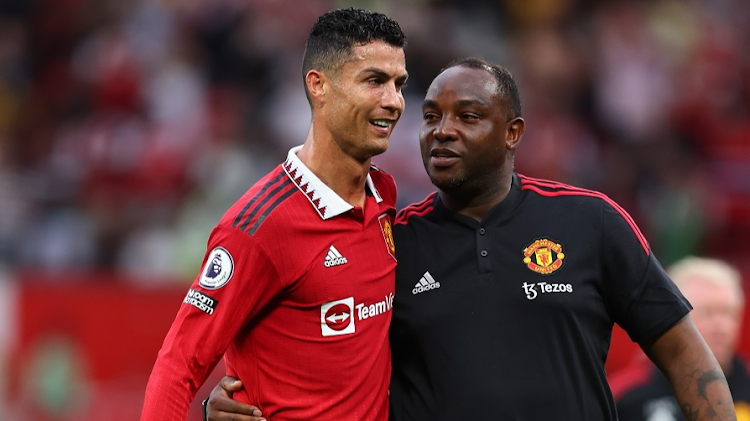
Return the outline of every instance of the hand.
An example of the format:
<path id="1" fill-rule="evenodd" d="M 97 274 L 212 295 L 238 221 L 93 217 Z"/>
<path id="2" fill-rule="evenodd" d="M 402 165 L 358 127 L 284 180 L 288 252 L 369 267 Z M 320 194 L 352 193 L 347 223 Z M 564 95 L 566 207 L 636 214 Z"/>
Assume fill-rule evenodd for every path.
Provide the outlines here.
<path id="1" fill-rule="evenodd" d="M 233 377 L 225 376 L 214 388 L 211 392 L 206 407 L 206 419 L 209 421 L 266 421 L 262 416 L 261 410 L 254 406 L 236 401 L 232 399 L 234 393 L 240 391 L 243 387 L 241 381 Z"/>

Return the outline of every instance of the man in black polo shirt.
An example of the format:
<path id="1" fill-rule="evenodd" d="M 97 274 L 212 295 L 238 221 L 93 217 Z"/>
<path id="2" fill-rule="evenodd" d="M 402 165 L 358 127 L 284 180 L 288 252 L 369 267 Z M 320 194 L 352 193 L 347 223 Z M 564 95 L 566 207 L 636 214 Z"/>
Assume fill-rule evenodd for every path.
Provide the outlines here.
<path id="1" fill-rule="evenodd" d="M 424 99 L 420 143 L 424 165 L 438 192 L 400 212 L 394 227 L 398 263 L 396 295 L 391 331 L 393 374 L 391 385 L 391 410 L 394 420 L 459 419 L 546 420 L 617 420 L 616 411 L 604 371 L 613 323 L 619 323 L 673 381 L 683 410 L 695 419 L 720 413 L 715 419 L 734 419 L 731 396 L 720 368 L 687 315 L 691 307 L 664 272 L 635 223 L 625 211 L 604 194 L 513 173 L 513 155 L 524 131 L 519 95 L 513 78 L 504 68 L 470 58 L 452 64 L 433 81 Z"/>
<path id="2" fill-rule="evenodd" d="M 390 392 L 391 420 L 542 420 L 597 421 L 618 419 L 604 369 L 613 323 L 620 324 L 672 381 L 682 410 L 690 420 L 735 420 L 732 399 L 723 373 L 688 315 L 691 307 L 664 272 L 635 223 L 623 209 L 601 193 L 514 174 L 512 157 L 525 129 L 516 83 L 506 69 L 475 58 L 454 62 L 433 80 L 424 102 L 420 142 L 425 169 L 439 191 L 400 212 L 393 229 L 398 263 L 391 336 L 393 368 Z M 217 385 L 210 401 L 226 410 L 226 394 Z M 255 420 L 218 415 L 210 420 Z"/>

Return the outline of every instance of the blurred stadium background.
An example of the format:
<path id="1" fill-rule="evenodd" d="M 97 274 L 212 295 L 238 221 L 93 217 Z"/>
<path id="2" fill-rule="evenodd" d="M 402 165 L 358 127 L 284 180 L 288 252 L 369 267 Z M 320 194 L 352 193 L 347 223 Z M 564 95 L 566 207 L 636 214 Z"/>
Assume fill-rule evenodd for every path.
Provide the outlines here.
<path id="1" fill-rule="evenodd" d="M 289 147 L 303 142 L 310 116 L 301 85 L 301 55 L 307 31 L 318 15 L 335 7 L 360 6 L 388 14 L 400 22 L 408 37 L 407 64 L 411 77 L 405 92 L 407 109 L 393 136 L 389 152 L 373 161 L 394 175 L 399 182 L 400 206 L 423 198 L 431 189 L 418 158 L 416 137 L 422 96 L 432 77 L 453 58 L 476 54 L 509 67 L 520 83 L 528 129 L 517 157 L 517 171 L 536 177 L 549 178 L 605 192 L 631 212 L 665 265 L 689 253 L 717 257 L 738 265 L 750 283 L 750 47 L 750 4 L 745 0 L 454 0 L 383 0 L 361 1 L 291 0 L 1 0 L 0 5 L 0 394 L 1 420 L 77 420 L 120 421 L 138 419 L 145 382 L 164 335 L 203 258 L 208 233 L 225 209 L 262 175 L 283 160 Z M 618 332 L 608 366 L 612 372 L 633 356 L 633 345 Z M 750 335 L 743 335 L 743 352 L 750 351 Z M 196 402 L 190 419 L 201 419 Z"/>

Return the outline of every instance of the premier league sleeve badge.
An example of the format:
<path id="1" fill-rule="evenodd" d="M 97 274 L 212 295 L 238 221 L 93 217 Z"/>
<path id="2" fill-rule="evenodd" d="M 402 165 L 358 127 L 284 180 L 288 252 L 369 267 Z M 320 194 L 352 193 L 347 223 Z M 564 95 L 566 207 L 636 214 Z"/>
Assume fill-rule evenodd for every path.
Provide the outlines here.
<path id="1" fill-rule="evenodd" d="M 199 285 L 206 289 L 213 290 L 221 288 L 228 283 L 232 276 L 234 268 L 233 258 L 227 250 L 222 247 L 216 247 L 211 251 L 204 267 L 199 281 Z"/>

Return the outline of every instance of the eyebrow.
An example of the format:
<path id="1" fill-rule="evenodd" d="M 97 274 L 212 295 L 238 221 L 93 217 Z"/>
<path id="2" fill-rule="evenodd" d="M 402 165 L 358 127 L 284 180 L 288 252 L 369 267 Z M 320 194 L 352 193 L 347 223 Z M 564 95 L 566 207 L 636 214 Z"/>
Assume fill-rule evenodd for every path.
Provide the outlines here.
<path id="1" fill-rule="evenodd" d="M 368 67 L 363 70 L 362 73 L 371 73 L 386 79 L 393 77 L 388 73 L 379 68 L 375 67 Z M 398 80 L 406 80 L 408 77 L 408 73 L 406 73 L 402 75 L 397 77 Z"/>
<path id="2" fill-rule="evenodd" d="M 475 100 L 461 100 L 457 101 L 456 105 L 460 107 L 477 106 L 486 106 L 486 104 L 484 101 L 473 99 Z"/>
<path id="3" fill-rule="evenodd" d="M 478 100 L 459 100 L 454 104 L 458 107 L 483 106 L 487 106 L 485 102 Z M 422 106 L 423 108 L 428 107 L 437 107 L 437 102 L 433 100 L 424 100 Z"/>

